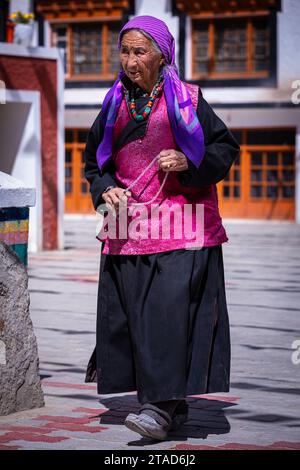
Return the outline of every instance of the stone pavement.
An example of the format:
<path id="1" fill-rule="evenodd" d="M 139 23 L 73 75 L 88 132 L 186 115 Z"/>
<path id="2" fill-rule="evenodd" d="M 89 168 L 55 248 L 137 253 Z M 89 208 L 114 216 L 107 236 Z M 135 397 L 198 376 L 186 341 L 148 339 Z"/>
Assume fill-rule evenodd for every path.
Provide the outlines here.
<path id="1" fill-rule="evenodd" d="M 157 442 L 142 438 L 130 431 L 122 424 L 128 412 L 136 410 L 138 406 L 135 393 L 98 397 L 95 384 L 84 384 L 85 367 L 94 346 L 96 301 L 100 247 L 95 237 L 95 218 L 69 218 L 65 219 L 66 247 L 64 251 L 45 252 L 29 255 L 31 314 L 39 346 L 40 370 L 46 403 L 44 408 L 21 412 L 0 418 L 0 449 L 138 449 L 157 450 L 174 449 L 300 449 L 300 366 L 297 353 L 292 347 L 293 342 L 300 339 L 300 226 L 286 223 L 244 223 L 224 221 L 231 241 L 224 248 L 227 294 L 231 326 L 232 350 L 231 393 L 189 397 L 190 413 L 188 422 L 165 442 Z"/>

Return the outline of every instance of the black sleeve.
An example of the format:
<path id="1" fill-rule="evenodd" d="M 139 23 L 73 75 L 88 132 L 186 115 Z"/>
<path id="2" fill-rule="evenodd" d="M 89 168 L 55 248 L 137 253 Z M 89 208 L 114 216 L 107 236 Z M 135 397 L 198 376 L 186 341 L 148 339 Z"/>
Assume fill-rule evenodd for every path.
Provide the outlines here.
<path id="1" fill-rule="evenodd" d="M 200 122 L 204 133 L 205 151 L 204 158 L 198 169 L 188 158 L 188 170 L 179 173 L 179 179 L 182 185 L 190 187 L 193 186 L 202 186 L 215 184 L 222 180 L 227 174 L 230 168 L 238 156 L 240 149 L 237 142 L 222 120 L 217 116 L 211 107 L 202 96 L 201 90 L 199 91 L 197 113 Z"/>
<path id="2" fill-rule="evenodd" d="M 90 190 L 95 211 L 98 206 L 104 202 L 101 196 L 104 190 L 109 186 L 118 186 L 114 177 L 115 169 L 112 161 L 106 164 L 103 174 L 101 174 L 97 163 L 96 154 L 97 149 L 103 137 L 104 130 L 101 118 L 101 112 L 94 122 L 87 136 L 86 146 L 84 152 L 84 164 L 85 162 L 84 171 L 85 177 L 90 185 Z"/>

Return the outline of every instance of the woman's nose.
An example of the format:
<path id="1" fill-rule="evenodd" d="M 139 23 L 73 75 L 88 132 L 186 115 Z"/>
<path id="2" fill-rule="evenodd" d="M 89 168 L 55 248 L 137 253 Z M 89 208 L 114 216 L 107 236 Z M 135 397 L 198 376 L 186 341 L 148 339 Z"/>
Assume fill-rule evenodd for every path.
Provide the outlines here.
<path id="1" fill-rule="evenodd" d="M 137 57 L 134 53 L 130 53 L 128 57 L 127 66 L 128 67 L 129 67 L 133 66 L 137 64 Z"/>

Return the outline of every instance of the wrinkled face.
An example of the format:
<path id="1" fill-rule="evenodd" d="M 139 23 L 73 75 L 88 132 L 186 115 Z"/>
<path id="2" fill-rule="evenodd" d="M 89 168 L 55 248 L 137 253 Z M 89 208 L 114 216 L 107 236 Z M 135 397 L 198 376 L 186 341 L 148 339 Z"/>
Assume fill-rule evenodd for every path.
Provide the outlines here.
<path id="1" fill-rule="evenodd" d="M 135 83 L 143 89 L 149 92 L 151 92 L 154 85 L 157 79 L 160 66 L 164 63 L 164 59 L 161 53 L 157 52 L 150 40 L 144 36 L 140 31 L 129 31 L 124 34 L 121 41 L 120 56 L 120 60 L 124 71 L 131 81 Z"/>

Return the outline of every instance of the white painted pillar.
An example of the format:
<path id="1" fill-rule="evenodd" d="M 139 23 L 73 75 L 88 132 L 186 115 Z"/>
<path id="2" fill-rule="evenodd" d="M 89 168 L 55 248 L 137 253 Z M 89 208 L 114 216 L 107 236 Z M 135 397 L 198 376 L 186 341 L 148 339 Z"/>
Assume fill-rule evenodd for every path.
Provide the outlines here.
<path id="1" fill-rule="evenodd" d="M 12 12 L 21 11 L 22 13 L 26 13 L 33 12 L 33 1 L 31 0 L 10 0 L 9 5 L 9 9 L 10 15 Z"/>
<path id="2" fill-rule="evenodd" d="M 170 0 L 136 0 L 135 16 L 146 15 L 150 15 L 162 20 L 166 23 L 171 33 L 175 37 L 176 53 L 176 62 L 178 65 L 178 59 L 179 29 L 179 20 L 178 16 L 172 16 L 172 6 Z"/>
<path id="3" fill-rule="evenodd" d="M 35 204 L 26 204 L 31 206 L 30 215 L 28 250 L 34 252 L 42 249 L 42 179 L 41 156 L 41 128 L 40 105 L 40 95 L 39 91 L 6 90 L 6 104 L 0 107 L 0 120 L 2 121 L 0 158 L 1 162 L 1 170 L 22 182 L 25 187 L 34 188 L 36 192 L 36 199 Z M 24 201 L 21 200 L 17 207 L 21 207 Z M 17 186 L 17 190 L 21 195 L 20 187 Z M 14 129 L 13 141 L 12 138 L 12 129 Z M 2 200 L 1 205 L 5 207 Z"/>

